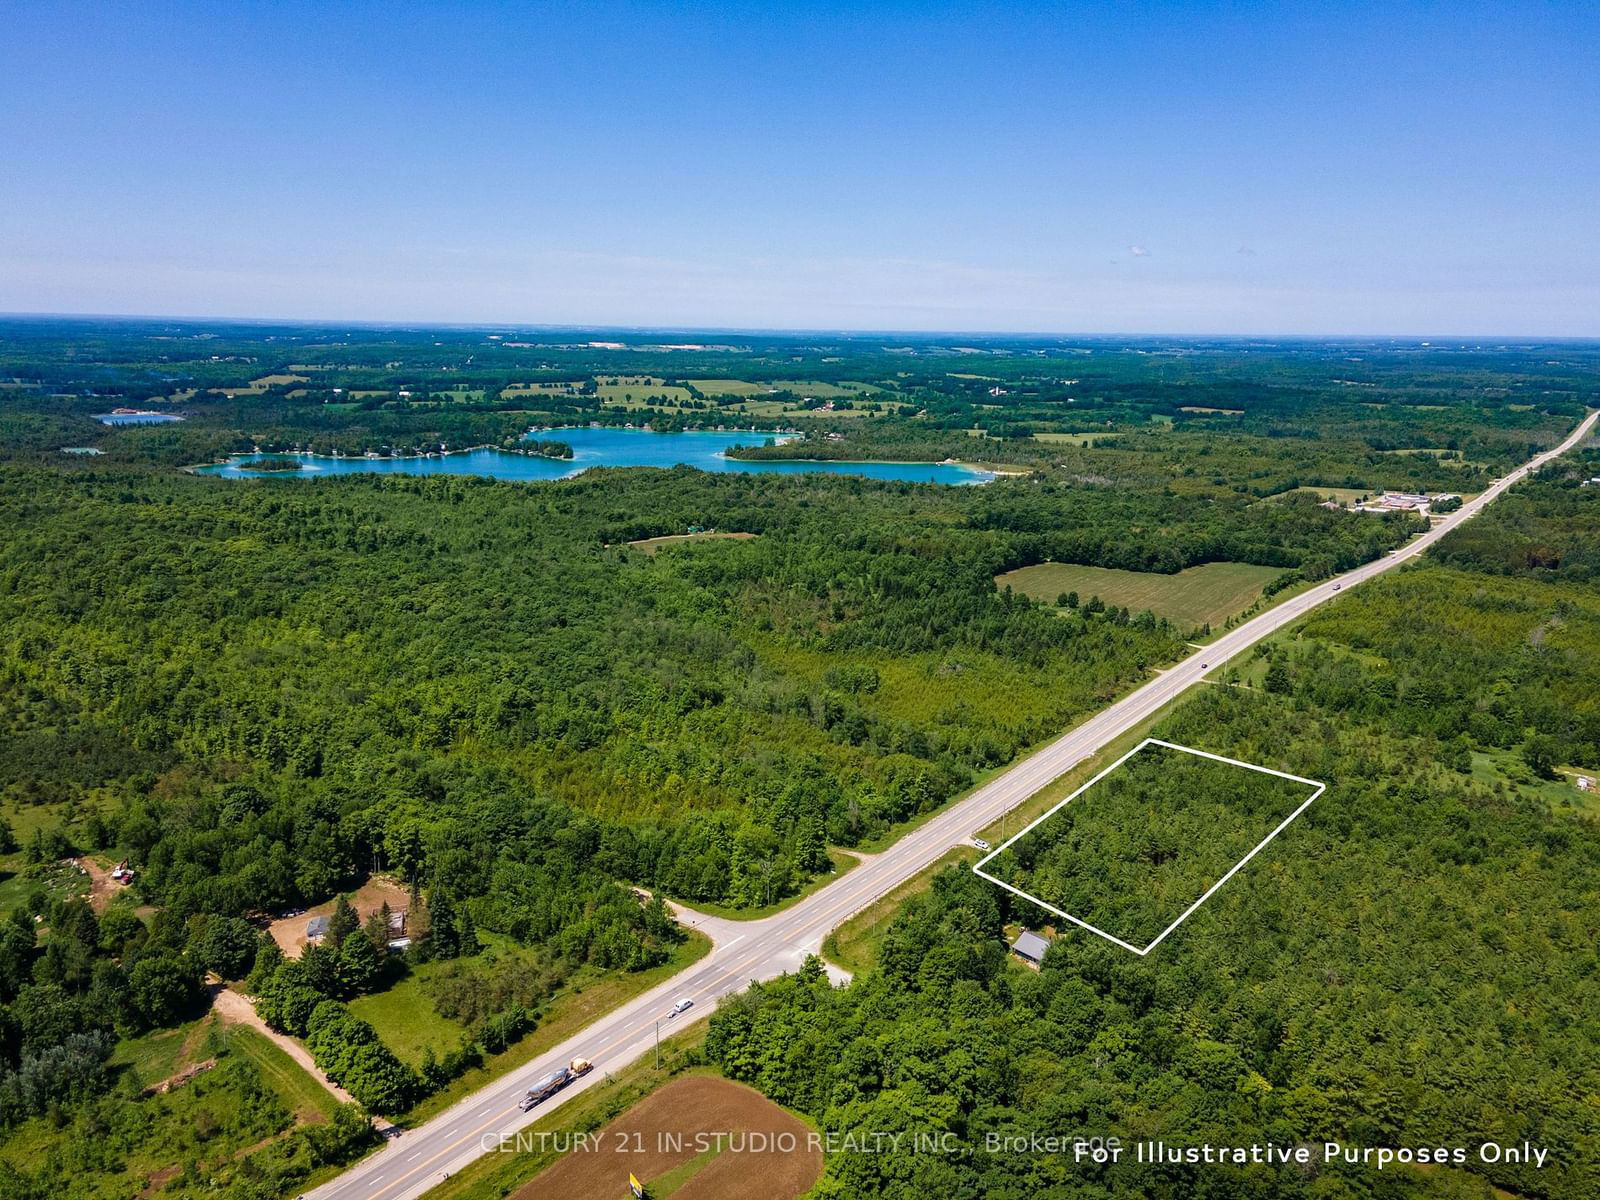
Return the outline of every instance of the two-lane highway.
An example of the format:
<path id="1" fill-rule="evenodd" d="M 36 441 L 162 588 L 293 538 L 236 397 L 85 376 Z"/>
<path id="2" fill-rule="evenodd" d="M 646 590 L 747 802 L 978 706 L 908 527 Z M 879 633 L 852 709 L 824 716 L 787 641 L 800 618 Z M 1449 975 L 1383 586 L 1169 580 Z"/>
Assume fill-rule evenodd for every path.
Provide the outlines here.
<path id="1" fill-rule="evenodd" d="M 651 1050 L 659 1022 L 662 1035 L 709 1016 L 720 996 L 796 968 L 837 925 L 889 892 L 1049 783 L 1139 725 L 1214 669 L 1341 592 L 1417 557 L 1457 525 L 1470 519 L 1531 471 L 1573 447 L 1591 432 L 1600 413 L 1591 413 L 1561 445 L 1534 458 L 1394 553 L 1312 587 L 1235 628 L 969 794 L 835 882 L 774 916 L 748 923 L 700 917 L 696 924 L 715 941 L 713 952 L 699 964 L 605 1016 L 519 1072 L 486 1087 L 416 1129 L 402 1135 L 310 1195 L 317 1200 L 410 1200 L 605 1077 Z M 579 1055 L 595 1061 L 596 1069 L 526 1114 L 517 1105 L 530 1082 Z M 695 1007 L 669 1020 L 666 1013 L 678 998 L 692 999 Z"/>

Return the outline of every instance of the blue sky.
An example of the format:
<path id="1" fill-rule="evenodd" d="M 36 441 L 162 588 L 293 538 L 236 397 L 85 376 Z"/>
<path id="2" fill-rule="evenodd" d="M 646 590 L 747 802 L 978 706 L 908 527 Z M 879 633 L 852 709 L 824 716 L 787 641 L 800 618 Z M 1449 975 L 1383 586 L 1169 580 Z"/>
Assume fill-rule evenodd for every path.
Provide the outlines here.
<path id="1" fill-rule="evenodd" d="M 425 321 L 1080 332 L 1600 335 L 1600 4 L 724 4 L 142 4 L 8 4 L 0 52 L 0 310 Z"/>

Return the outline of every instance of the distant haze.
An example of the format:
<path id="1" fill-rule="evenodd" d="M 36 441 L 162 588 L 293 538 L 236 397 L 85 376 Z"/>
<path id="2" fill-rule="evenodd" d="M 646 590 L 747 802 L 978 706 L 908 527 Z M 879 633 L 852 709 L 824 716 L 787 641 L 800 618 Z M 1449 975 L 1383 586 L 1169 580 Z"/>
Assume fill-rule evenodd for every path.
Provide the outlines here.
<path id="1" fill-rule="evenodd" d="M 1600 5 L 1590 4 L 648 4 L 143 4 L 8 4 L 0 56 L 0 311 L 640 326 L 1089 332 L 1600 336 Z"/>

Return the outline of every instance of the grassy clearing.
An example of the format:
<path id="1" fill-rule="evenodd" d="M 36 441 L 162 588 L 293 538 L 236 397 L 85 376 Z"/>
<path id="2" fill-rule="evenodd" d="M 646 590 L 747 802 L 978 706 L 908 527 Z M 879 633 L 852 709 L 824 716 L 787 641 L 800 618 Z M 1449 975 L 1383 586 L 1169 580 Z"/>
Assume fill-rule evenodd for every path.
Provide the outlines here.
<path id="1" fill-rule="evenodd" d="M 201 1022 L 195 1022 L 172 1029 L 159 1030 L 135 1038 L 120 1040 L 113 1051 L 110 1061 L 113 1065 L 132 1069 L 141 1083 L 147 1087 L 172 1077 L 185 1065 L 185 1049 L 190 1040 L 190 1035 Z"/>
<path id="2" fill-rule="evenodd" d="M 270 387 L 310 382 L 307 377 L 293 374 L 279 373 L 265 375 L 252 381 L 246 386 L 219 389 L 229 397 L 262 395 Z"/>
<path id="3" fill-rule="evenodd" d="M 470 1070 L 416 1106 L 397 1123 L 410 1128 L 439 1113 L 477 1089 L 526 1064 L 605 1014 L 703 958 L 712 949 L 710 939 L 691 930 L 686 941 L 676 948 L 669 962 L 645 971 L 633 973 L 581 971 L 574 975 L 545 1006 L 545 1015 L 534 1031 L 500 1054 L 486 1058 L 482 1067 Z M 380 1029 L 386 1042 L 390 1036 Z"/>
<path id="4" fill-rule="evenodd" d="M 24 906 L 35 889 L 43 888 L 51 900 L 87 896 L 90 890 L 90 881 L 87 876 L 64 864 L 26 865 L 23 854 L 19 853 L 0 861 L 0 915 L 4 915 Z"/>
<path id="5" fill-rule="evenodd" d="M 222 1026 L 219 1036 L 230 1051 L 249 1061 L 263 1080 L 279 1097 L 282 1103 L 302 1122 L 330 1119 L 337 1103 L 332 1094 L 316 1080 L 312 1078 L 275 1044 L 254 1030 L 240 1026 Z"/>
<path id="6" fill-rule="evenodd" d="M 707 1032 L 704 1021 L 661 1043 L 661 1069 L 654 1067 L 653 1053 L 645 1055 L 594 1085 L 530 1127 L 530 1133 L 563 1133 L 590 1132 L 608 1123 L 669 1079 L 689 1074 L 714 1075 L 718 1073 L 700 1065 L 700 1050 Z M 558 1158 L 560 1138 L 549 1137 L 545 1149 L 516 1154 L 488 1154 L 424 1194 L 427 1200 L 502 1200 Z M 534 1137 L 530 1143 L 537 1147 L 541 1139 Z"/>
<path id="7" fill-rule="evenodd" d="M 822 947 L 823 957 L 857 976 L 875 964 L 882 941 L 894 916 L 905 902 L 929 889 L 933 876 L 946 867 L 962 861 L 976 862 L 981 853 L 976 848 L 959 845 L 950 849 L 933 864 L 840 925 L 827 936 Z"/>
<path id="8" fill-rule="evenodd" d="M 1553 813 L 1584 813 L 1592 815 L 1600 811 L 1600 796 L 1580 790 L 1576 785 L 1575 776 L 1579 773 L 1575 768 L 1572 775 L 1554 779 L 1537 778 L 1524 762 L 1520 753 L 1514 750 L 1472 751 L 1471 779 L 1489 786 L 1504 784 L 1525 796 L 1544 802 Z"/>
<path id="9" fill-rule="evenodd" d="M 25 846 L 38 830 L 47 830 L 66 825 L 67 805 L 62 803 L 28 804 L 6 803 L 0 806 L 0 817 L 10 826 L 19 845 Z M 80 817 L 84 815 L 81 809 L 77 811 Z"/>
<path id="10" fill-rule="evenodd" d="M 1322 500 L 1335 500 L 1347 506 L 1353 503 L 1365 500 L 1382 490 L 1312 486 L 1303 486 L 1284 491 L 1264 498 L 1260 503 L 1275 503 L 1295 494 L 1308 494 L 1316 496 Z"/>
<path id="11" fill-rule="evenodd" d="M 1172 575 L 1053 563 L 1022 568 L 996 577 L 996 584 L 1051 604 L 1064 592 L 1077 592 L 1083 601 L 1097 595 L 1109 605 L 1125 606 L 1134 611 L 1148 610 L 1181 626 L 1217 625 L 1249 607 L 1261 596 L 1264 586 L 1281 573 L 1281 569 L 1223 561 L 1189 568 Z"/>
<path id="12" fill-rule="evenodd" d="M 445 964 L 425 963 L 413 968 L 410 973 L 385 990 L 356 998 L 349 1003 L 350 1011 L 373 1026 L 387 1046 L 403 1061 L 414 1067 L 420 1066 L 428 1050 L 440 1057 L 457 1048 L 467 1036 L 467 1029 L 460 1022 L 440 1016 L 435 1010 L 425 988 L 426 977 Z"/>
<path id="13" fill-rule="evenodd" d="M 748 397 L 765 396 L 778 389 L 778 385 L 769 383 L 754 382 L 742 380 L 696 379 L 685 381 L 691 386 L 708 396 L 731 396 Z"/>
<path id="14" fill-rule="evenodd" d="M 784 417 L 825 417 L 831 421 L 846 420 L 870 417 L 874 414 L 861 405 L 848 409 L 841 409 L 825 413 L 776 400 L 756 398 L 729 405 L 720 406 L 718 411 L 725 414 L 750 417 L 768 420 L 774 420 Z"/>
<path id="15" fill-rule="evenodd" d="M 501 398 L 548 397 L 553 396 L 569 396 L 577 394 L 577 385 L 563 382 L 561 383 L 521 383 L 508 386 L 499 393 Z"/>
<path id="16" fill-rule="evenodd" d="M 626 545 L 652 555 L 665 546 L 691 541 L 725 539 L 744 540 L 756 538 L 757 534 L 745 532 L 720 532 L 708 531 L 687 534 L 673 535 L 630 541 Z"/>
<path id="17" fill-rule="evenodd" d="M 694 1157 L 650 1180 L 647 1191 L 652 1200 L 666 1200 L 693 1179 L 724 1151 L 725 1144 L 718 1140 Z"/>

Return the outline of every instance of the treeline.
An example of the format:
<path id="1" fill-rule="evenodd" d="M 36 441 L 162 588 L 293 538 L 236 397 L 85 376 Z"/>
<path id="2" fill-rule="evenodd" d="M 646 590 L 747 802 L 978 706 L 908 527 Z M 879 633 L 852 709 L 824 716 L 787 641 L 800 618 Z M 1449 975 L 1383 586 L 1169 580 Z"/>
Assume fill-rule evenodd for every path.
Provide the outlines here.
<path id="1" fill-rule="evenodd" d="M 1063 503 L 1084 497 L 1088 489 L 1045 483 L 1031 487 L 989 491 L 973 500 L 968 520 L 975 528 L 1011 533 L 996 573 L 1049 561 L 1170 574 L 1201 563 L 1230 561 L 1299 569 L 1305 578 L 1324 578 L 1378 557 L 1419 531 L 1420 523 L 1410 516 L 1368 518 L 1322 508 L 1314 494 L 1296 494 L 1270 504 L 1230 503 L 1219 513 L 1220 505 L 1172 495 L 1149 497 L 1096 491 L 1097 520 L 1078 523 L 1063 521 Z M 1160 537 L 1150 536 L 1151 526 L 1159 528 Z"/>
<path id="2" fill-rule="evenodd" d="M 587 866 L 692 898 L 751 905 L 786 894 L 826 862 L 825 845 L 856 842 L 930 808 L 1179 649 L 1177 631 L 1058 616 L 993 590 L 994 538 L 949 531 L 949 514 L 971 500 L 944 489 L 680 473 L 611 472 L 539 489 L 464 480 L 362 480 L 286 490 L 112 471 L 6 476 L 10 525 L 0 599 L 7 634 L 3 786 L 16 803 L 60 803 L 84 848 L 126 848 L 161 903 L 229 915 L 319 900 L 379 865 L 419 880 L 481 906 L 480 925 L 548 937 L 578 915 L 544 897 L 570 891 Z M 697 523 L 767 532 L 759 540 L 680 547 L 649 558 L 617 545 Z M 498 884 L 494 867 L 525 827 L 529 851 Z M 621 966 L 623 938 L 597 929 L 589 940 Z M 884 687 L 829 672 L 878 663 Z M 492 844 L 465 831 L 471 816 L 508 833 Z M 941 680 L 950 703 L 927 707 L 928 678 Z M 860 514 L 842 537 L 835 514 L 848 507 Z"/>

